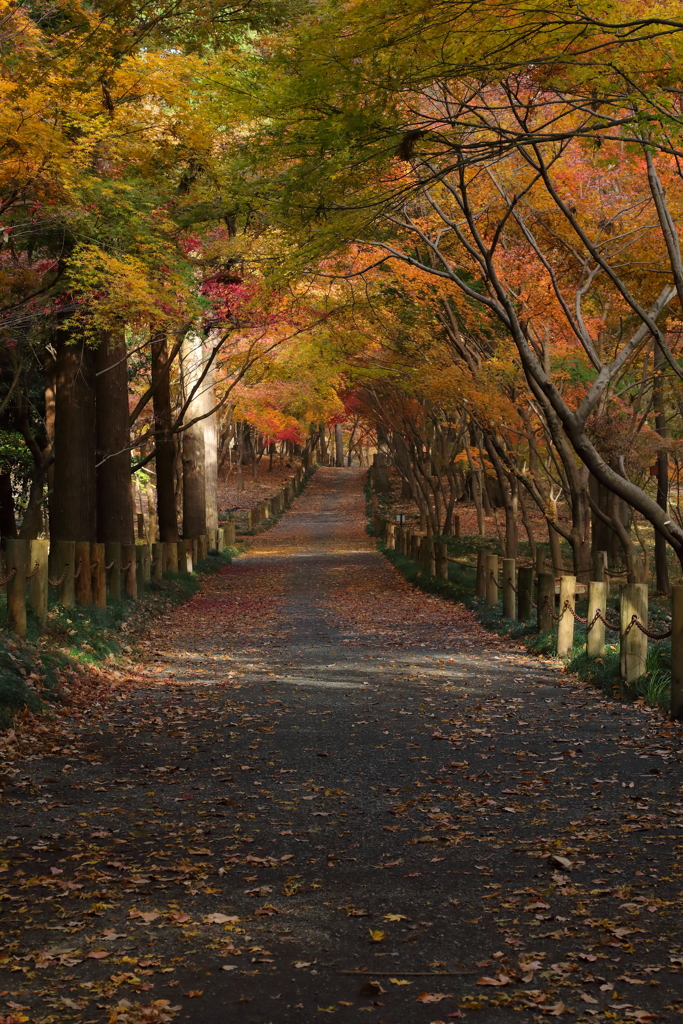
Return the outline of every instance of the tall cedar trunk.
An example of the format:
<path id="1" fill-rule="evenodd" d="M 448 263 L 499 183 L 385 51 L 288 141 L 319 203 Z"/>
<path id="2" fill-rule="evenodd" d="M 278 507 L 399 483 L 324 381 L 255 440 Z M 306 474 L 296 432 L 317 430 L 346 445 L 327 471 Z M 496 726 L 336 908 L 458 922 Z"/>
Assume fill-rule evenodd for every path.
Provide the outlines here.
<path id="1" fill-rule="evenodd" d="M 336 467 L 343 467 L 344 463 L 344 452 L 343 443 L 342 426 L 340 422 L 335 425 L 336 462 Z"/>
<path id="2" fill-rule="evenodd" d="M 104 334 L 95 354 L 96 378 L 97 466 L 96 478 L 97 494 L 97 540 L 101 543 L 113 543 L 130 544 L 134 542 L 134 515 L 132 489 L 126 346 L 122 330 Z"/>
<path id="3" fill-rule="evenodd" d="M 200 420 L 183 432 L 183 534 L 185 538 L 192 539 L 206 534 L 207 527 L 206 520 L 205 456 L 204 421 Z M 205 383 L 198 384 L 203 368 L 203 343 L 199 334 L 190 331 L 184 340 L 181 352 L 181 361 L 184 401 L 191 397 L 184 419 L 188 423 L 205 412 L 201 393 Z"/>
<path id="4" fill-rule="evenodd" d="M 17 538 L 17 533 L 11 476 L 9 473 L 3 472 L 0 475 L 0 535 L 3 541 L 7 538 Z"/>
<path id="5" fill-rule="evenodd" d="M 663 375 L 665 364 L 665 359 L 658 345 L 654 344 L 654 359 L 655 377 L 653 390 L 655 414 L 655 428 L 660 437 L 664 439 L 668 438 L 668 429 L 666 420 L 663 387 Z M 660 593 L 668 597 L 670 593 L 670 586 L 667 559 L 667 542 L 655 529 L 655 558 L 657 589 Z M 669 481 L 668 450 L 662 447 L 657 454 L 657 503 L 664 511 L 668 511 Z"/>
<path id="6" fill-rule="evenodd" d="M 56 361 L 50 352 L 46 352 L 44 367 L 45 426 L 50 447 L 54 449 L 55 414 L 56 392 Z M 47 471 L 48 501 L 48 509 L 50 506 L 50 497 L 54 484 L 54 462 L 52 462 Z"/>
<path id="7" fill-rule="evenodd" d="M 158 524 L 160 540 L 167 543 L 176 543 L 178 539 L 178 525 L 175 488 L 175 469 L 176 449 L 174 437 L 171 433 L 172 418 L 169 356 L 166 332 L 159 332 L 154 335 L 151 342 L 152 370 L 152 381 L 155 388 L 153 399 L 155 442 L 156 452 L 155 456 Z"/>
<path id="8" fill-rule="evenodd" d="M 218 499 L 217 488 L 218 466 L 218 434 L 217 413 L 210 413 L 203 422 L 204 430 L 205 456 L 206 530 L 218 530 Z M 205 380 L 205 387 L 203 391 L 203 405 L 205 414 L 215 407 L 215 364 L 212 363 Z"/>
<path id="9" fill-rule="evenodd" d="M 94 354 L 81 339 L 74 339 L 71 343 L 65 330 L 56 334 L 55 443 L 54 483 L 50 508 L 51 537 L 55 540 L 96 541 L 96 432 Z"/>
<path id="10" fill-rule="evenodd" d="M 321 461 L 324 465 L 327 460 L 327 437 L 324 423 L 320 423 L 319 426 L 320 451 Z"/>
<path id="11" fill-rule="evenodd" d="M 609 564 L 614 565 L 622 558 L 623 550 L 618 533 L 593 511 L 592 516 L 592 554 L 600 550 L 607 551 Z M 589 485 L 590 493 L 594 503 L 606 516 L 619 515 L 624 527 L 628 529 L 628 507 L 622 499 L 618 498 L 613 502 L 611 493 L 592 474 L 589 479 Z"/>

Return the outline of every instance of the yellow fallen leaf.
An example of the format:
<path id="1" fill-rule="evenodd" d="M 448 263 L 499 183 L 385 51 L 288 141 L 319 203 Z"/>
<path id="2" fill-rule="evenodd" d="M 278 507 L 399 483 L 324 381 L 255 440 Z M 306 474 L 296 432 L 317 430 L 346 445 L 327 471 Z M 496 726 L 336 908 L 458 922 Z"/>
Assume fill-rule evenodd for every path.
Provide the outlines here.
<path id="1" fill-rule="evenodd" d="M 345 1001 L 339 1001 L 339 1005 L 347 1006 L 351 1006 L 354 1004 L 353 1003 Z"/>
<path id="2" fill-rule="evenodd" d="M 385 933 L 382 931 L 369 929 L 369 933 L 371 938 L 373 942 L 379 942 L 383 941 L 385 937 Z"/>
<path id="3" fill-rule="evenodd" d="M 400 914 L 393 914 L 392 913 L 384 915 L 384 920 L 388 922 L 397 922 L 407 920 L 407 916 Z"/>
<path id="4" fill-rule="evenodd" d="M 404 979 L 399 979 L 393 977 L 389 979 L 391 983 L 395 985 L 402 986 L 411 985 L 412 983 Z"/>

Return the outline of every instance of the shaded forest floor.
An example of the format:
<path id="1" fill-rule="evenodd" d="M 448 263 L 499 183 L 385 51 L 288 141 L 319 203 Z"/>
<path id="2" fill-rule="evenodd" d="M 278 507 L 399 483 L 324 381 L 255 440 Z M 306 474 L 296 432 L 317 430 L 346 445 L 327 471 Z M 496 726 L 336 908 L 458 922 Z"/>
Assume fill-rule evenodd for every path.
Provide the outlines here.
<path id="1" fill-rule="evenodd" d="M 0 1022 L 123 1024 L 146 1021 L 265 1024 L 320 1021 L 431 1024 L 462 1018 L 480 1021 L 543 1019 L 647 1021 L 683 1013 L 683 938 L 680 931 L 683 826 L 680 731 L 643 706 L 616 704 L 485 630 L 465 608 L 413 589 L 376 550 L 366 533 L 361 470 L 320 469 L 290 511 L 231 566 L 206 579 L 200 594 L 154 623 L 139 664 L 92 712 L 53 728 L 49 740 L 4 762 Z"/>

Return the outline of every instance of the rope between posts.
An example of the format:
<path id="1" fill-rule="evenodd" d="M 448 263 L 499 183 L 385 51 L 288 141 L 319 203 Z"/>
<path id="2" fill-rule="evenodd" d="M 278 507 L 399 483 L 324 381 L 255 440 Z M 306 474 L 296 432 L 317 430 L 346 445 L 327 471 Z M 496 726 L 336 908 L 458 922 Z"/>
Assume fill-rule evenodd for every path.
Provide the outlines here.
<path id="1" fill-rule="evenodd" d="M 40 564 L 39 562 L 35 562 L 32 572 L 25 574 L 25 577 L 27 580 L 32 578 L 40 568 Z"/>
<path id="2" fill-rule="evenodd" d="M 82 566 L 82 561 L 79 557 L 77 569 L 74 574 L 74 580 L 78 578 L 80 574 Z"/>
<path id="3" fill-rule="evenodd" d="M 508 577 L 507 583 L 511 586 L 512 589 L 515 594 L 519 594 L 519 590 L 518 589 L 514 584 L 512 578 Z"/>
<path id="4" fill-rule="evenodd" d="M 56 587 L 60 585 L 65 579 L 70 567 L 69 563 L 66 563 L 63 572 L 61 576 L 57 581 L 53 581 L 48 578 L 48 582 L 51 586 Z"/>
<path id="5" fill-rule="evenodd" d="M 495 577 L 493 572 L 489 573 L 490 578 L 495 584 L 498 589 L 502 589 L 502 585 L 498 583 L 497 579 Z"/>
<path id="6" fill-rule="evenodd" d="M 0 581 L 0 586 L 4 585 L 11 581 L 15 577 L 17 570 L 15 566 L 4 579 Z"/>
<path id="7" fill-rule="evenodd" d="M 121 567 L 121 571 L 125 572 L 126 571 L 131 568 L 132 564 L 133 564 L 131 560 L 127 565 Z"/>
<path id="8" fill-rule="evenodd" d="M 116 563 L 116 560 L 113 560 L 110 564 L 105 566 L 105 571 L 107 571 L 113 568 L 113 567 Z"/>
<path id="9" fill-rule="evenodd" d="M 97 568 L 99 564 L 99 560 L 95 561 L 95 562 L 90 564 L 90 572 L 93 573 Z"/>

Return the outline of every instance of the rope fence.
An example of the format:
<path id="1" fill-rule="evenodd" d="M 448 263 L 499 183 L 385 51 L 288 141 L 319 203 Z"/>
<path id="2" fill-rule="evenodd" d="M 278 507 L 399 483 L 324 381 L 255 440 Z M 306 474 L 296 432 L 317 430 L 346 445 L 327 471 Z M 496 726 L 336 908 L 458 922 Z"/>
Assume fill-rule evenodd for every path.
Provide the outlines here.
<path id="1" fill-rule="evenodd" d="M 64 581 L 69 571 L 70 567 L 69 563 L 66 563 L 64 569 L 64 570 L 60 578 L 54 581 L 48 578 L 48 582 L 50 586 L 56 587 L 60 586 Z"/>

